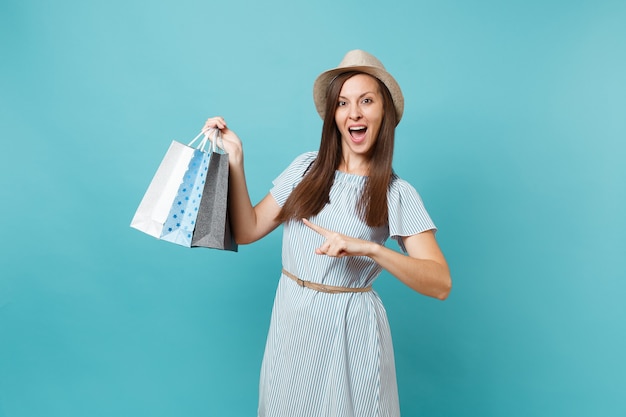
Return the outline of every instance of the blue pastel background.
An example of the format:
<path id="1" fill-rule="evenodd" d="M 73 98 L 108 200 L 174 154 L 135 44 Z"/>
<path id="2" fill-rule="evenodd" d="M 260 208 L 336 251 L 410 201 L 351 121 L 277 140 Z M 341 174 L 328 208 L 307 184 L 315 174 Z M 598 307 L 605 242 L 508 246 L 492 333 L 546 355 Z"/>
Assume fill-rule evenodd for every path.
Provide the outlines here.
<path id="1" fill-rule="evenodd" d="M 280 230 L 236 253 L 184 248 L 149 237 L 129 227 L 130 219 L 171 140 L 189 141 L 210 115 L 223 115 L 245 142 L 247 172 L 253 201 L 262 199 L 274 179 L 297 154 L 317 148 L 321 125 L 312 101 L 312 82 L 319 73 L 338 64 L 346 51 L 360 47 L 378 56 L 401 83 L 406 99 L 405 116 L 397 131 L 395 170 L 418 189 L 439 228 L 438 238 L 452 269 L 455 289 L 445 303 L 424 298 L 384 273 L 375 287 L 386 304 L 394 338 L 403 416 L 626 416 L 626 215 L 626 3 L 622 1 L 357 0 L 271 1 L 5 0 L 0 1 L 0 185 L 2 190 L 0 272 L 0 417 L 191 416 L 255 416 L 259 370 L 280 263 Z"/>

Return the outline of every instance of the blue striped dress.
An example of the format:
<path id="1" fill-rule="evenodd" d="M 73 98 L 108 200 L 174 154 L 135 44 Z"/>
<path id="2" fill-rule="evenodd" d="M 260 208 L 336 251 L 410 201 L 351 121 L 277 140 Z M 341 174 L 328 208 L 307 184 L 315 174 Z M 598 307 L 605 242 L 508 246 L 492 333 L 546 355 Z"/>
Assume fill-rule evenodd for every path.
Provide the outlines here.
<path id="1" fill-rule="evenodd" d="M 376 292 L 328 294 L 302 287 L 285 275 L 281 275 L 275 298 L 261 371 L 258 416 L 263 417 L 395 417 L 400 416 L 392 340 L 385 309 Z M 399 237 L 412 235 L 435 228 L 418 194 L 412 186 L 394 175 L 388 194 L 389 225 L 372 229 L 357 216 L 356 205 L 364 187 L 365 177 L 336 171 L 329 202 L 321 212 L 309 220 L 323 227 L 343 234 L 384 244 L 389 236 L 397 240 L 403 248 Z M 283 227 L 282 267 L 302 279 L 334 286 L 363 287 L 371 285 L 381 272 L 381 266 L 366 257 L 350 257 L 336 258 L 315 254 L 315 249 L 323 243 L 323 238 L 299 221 L 288 221 Z M 310 152 L 298 156 L 283 173 L 275 179 L 271 194 L 281 207 L 318 153 Z"/>

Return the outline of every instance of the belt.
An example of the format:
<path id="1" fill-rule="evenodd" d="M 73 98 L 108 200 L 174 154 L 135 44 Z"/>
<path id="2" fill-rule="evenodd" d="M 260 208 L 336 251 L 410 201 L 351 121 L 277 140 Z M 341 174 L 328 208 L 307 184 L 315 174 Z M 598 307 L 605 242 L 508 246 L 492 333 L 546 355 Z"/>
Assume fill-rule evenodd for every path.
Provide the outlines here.
<path id="1" fill-rule="evenodd" d="M 355 293 L 368 292 L 372 290 L 372 286 L 355 288 L 348 287 L 334 286 L 321 284 L 308 281 L 302 280 L 296 276 L 287 271 L 283 267 L 282 273 L 294 281 L 299 285 L 319 292 L 330 293 Z"/>

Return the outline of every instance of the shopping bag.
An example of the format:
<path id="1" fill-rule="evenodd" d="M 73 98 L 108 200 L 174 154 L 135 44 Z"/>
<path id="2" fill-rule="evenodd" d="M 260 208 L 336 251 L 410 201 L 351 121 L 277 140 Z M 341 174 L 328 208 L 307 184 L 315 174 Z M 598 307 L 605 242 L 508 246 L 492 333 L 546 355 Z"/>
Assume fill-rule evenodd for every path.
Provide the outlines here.
<path id="1" fill-rule="evenodd" d="M 207 142 L 207 134 L 201 142 L 198 149 L 191 146 L 205 133 L 199 133 L 188 145 L 175 141 L 171 143 L 136 211 L 131 223 L 132 227 L 154 237 L 159 238 L 169 233 L 164 227 L 171 216 L 171 211 L 181 190 L 181 186 L 185 181 L 185 177 L 191 165 L 202 161 L 204 156 L 203 148 Z"/>
<path id="2" fill-rule="evenodd" d="M 204 188 L 210 155 L 204 151 L 196 149 L 190 162 L 169 212 L 160 236 L 161 240 L 167 241 L 187 247 L 191 247 L 192 235 L 195 227 L 198 211 Z"/>
<path id="3" fill-rule="evenodd" d="M 220 148 L 221 135 L 219 130 L 215 130 L 215 136 L 211 142 L 210 160 L 195 226 L 192 237 L 191 247 L 202 247 L 233 251 L 237 251 L 238 247 L 232 234 L 228 213 L 228 195 L 229 173 L 228 154 Z"/>

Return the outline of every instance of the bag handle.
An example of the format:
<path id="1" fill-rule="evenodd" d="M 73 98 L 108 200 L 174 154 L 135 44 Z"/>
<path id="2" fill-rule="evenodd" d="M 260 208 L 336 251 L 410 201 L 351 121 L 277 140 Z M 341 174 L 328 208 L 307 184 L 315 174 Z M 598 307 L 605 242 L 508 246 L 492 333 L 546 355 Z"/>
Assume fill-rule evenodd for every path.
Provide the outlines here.
<path id="1" fill-rule="evenodd" d="M 212 152 L 223 153 L 223 154 L 227 153 L 224 146 L 223 141 L 221 130 L 215 128 L 211 128 L 206 131 L 204 140 L 208 140 L 210 142 L 211 150 Z M 215 136 L 213 140 L 211 140 L 210 135 L 213 130 L 215 132 Z"/>
<path id="2" fill-rule="evenodd" d="M 222 135 L 220 130 L 215 128 L 210 128 L 205 131 L 201 131 L 196 137 L 191 140 L 187 145 L 191 147 L 200 137 L 204 135 L 204 138 L 200 142 L 196 148 L 204 152 L 218 152 L 218 149 L 224 153 L 226 153 L 223 143 Z M 214 140 L 211 140 L 210 135 L 215 130 L 215 136 Z M 208 141 L 209 145 L 209 149 L 205 150 Z"/>

